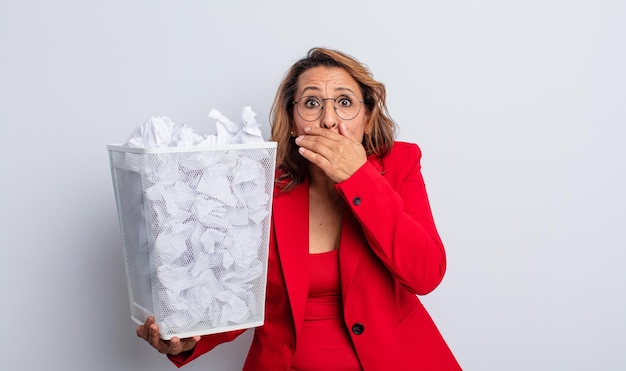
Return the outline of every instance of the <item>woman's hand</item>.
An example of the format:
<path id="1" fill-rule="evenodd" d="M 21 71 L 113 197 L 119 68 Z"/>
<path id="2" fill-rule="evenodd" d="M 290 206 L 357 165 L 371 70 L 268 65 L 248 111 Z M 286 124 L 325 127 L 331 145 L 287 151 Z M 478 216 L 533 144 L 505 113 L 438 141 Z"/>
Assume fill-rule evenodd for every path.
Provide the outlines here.
<path id="1" fill-rule="evenodd" d="M 304 129 L 306 135 L 301 135 L 296 138 L 296 144 L 300 147 L 299 151 L 301 155 L 320 168 L 333 182 L 338 183 L 347 179 L 355 173 L 367 160 L 366 152 L 359 138 L 349 131 L 346 125 L 342 123 L 339 128 L 339 132 L 319 127 L 308 127 Z"/>
<path id="2" fill-rule="evenodd" d="M 189 338 L 179 339 L 178 337 L 174 337 L 170 340 L 162 340 L 159 336 L 159 330 L 158 325 L 154 322 L 154 318 L 151 316 L 146 319 L 145 324 L 137 326 L 136 332 L 138 336 L 144 339 L 158 351 L 164 354 L 175 355 L 193 349 L 201 338 L 200 336 L 196 336 Z"/>

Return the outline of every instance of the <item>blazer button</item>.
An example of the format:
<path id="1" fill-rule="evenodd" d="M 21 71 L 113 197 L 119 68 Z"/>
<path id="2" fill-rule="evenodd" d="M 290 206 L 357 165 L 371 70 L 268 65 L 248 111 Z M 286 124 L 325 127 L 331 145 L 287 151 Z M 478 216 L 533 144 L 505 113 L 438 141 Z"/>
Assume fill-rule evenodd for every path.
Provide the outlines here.
<path id="1" fill-rule="evenodd" d="M 355 206 L 359 206 L 361 204 L 361 200 L 360 197 L 356 197 L 353 199 L 353 203 Z"/>
<path id="2" fill-rule="evenodd" d="M 359 323 L 355 323 L 352 327 L 352 331 L 355 335 L 359 335 L 363 333 L 364 329 L 364 327 L 363 325 Z"/>

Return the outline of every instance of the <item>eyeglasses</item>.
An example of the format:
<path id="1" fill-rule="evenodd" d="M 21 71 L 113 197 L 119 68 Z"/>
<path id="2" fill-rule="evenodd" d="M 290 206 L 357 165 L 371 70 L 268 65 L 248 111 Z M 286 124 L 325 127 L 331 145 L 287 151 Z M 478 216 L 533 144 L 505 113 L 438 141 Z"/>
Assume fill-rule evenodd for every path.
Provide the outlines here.
<path id="1" fill-rule="evenodd" d="M 333 101 L 333 107 L 338 117 L 345 121 L 354 119 L 359 113 L 361 108 L 361 104 L 365 100 L 359 100 L 354 94 L 345 94 L 335 98 L 322 98 L 314 96 L 303 96 L 297 101 L 292 102 L 296 107 L 298 115 L 305 121 L 314 121 L 318 119 L 322 116 L 324 108 L 324 101 L 331 100 Z"/>

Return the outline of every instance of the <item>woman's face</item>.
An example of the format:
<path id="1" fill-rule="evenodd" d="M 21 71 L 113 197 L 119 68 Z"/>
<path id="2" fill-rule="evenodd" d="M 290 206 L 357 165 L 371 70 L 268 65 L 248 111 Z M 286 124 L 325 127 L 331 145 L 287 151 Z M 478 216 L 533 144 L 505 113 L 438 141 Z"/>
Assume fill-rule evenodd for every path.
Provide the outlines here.
<path id="1" fill-rule="evenodd" d="M 294 131 L 296 136 L 304 134 L 304 127 L 323 127 L 338 132 L 340 124 L 344 123 L 360 142 L 368 129 L 366 125 L 368 116 L 365 104 L 361 102 L 363 98 L 358 83 L 343 68 L 319 66 L 307 70 L 300 75 L 294 101 L 296 102 L 293 112 Z"/>

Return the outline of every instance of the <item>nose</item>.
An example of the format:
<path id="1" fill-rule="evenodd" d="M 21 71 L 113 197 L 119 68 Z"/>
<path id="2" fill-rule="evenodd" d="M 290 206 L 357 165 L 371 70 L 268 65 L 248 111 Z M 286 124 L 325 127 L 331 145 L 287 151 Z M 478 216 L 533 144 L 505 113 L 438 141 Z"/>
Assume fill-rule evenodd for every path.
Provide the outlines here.
<path id="1" fill-rule="evenodd" d="M 321 121 L 320 122 L 321 126 L 327 129 L 332 129 L 338 127 L 337 123 L 338 117 L 335 108 L 335 100 L 331 98 L 327 98 L 322 100 L 325 105 L 322 111 Z"/>

